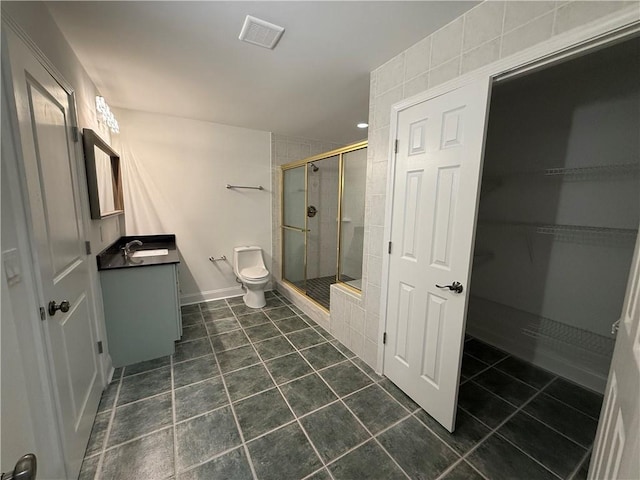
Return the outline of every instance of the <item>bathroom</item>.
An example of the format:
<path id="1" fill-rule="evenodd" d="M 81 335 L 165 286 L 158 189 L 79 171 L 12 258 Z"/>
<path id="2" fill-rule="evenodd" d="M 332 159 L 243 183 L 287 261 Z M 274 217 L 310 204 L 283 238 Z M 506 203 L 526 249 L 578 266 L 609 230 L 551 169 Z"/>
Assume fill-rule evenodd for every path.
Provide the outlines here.
<path id="1" fill-rule="evenodd" d="M 340 135 L 321 135 L 321 123 L 302 121 L 298 134 L 281 134 L 277 128 L 263 129 L 227 110 L 218 113 L 218 121 L 203 121 L 204 116 L 188 115 L 178 101 L 171 110 L 159 114 L 151 98 L 146 105 L 130 109 L 125 102 L 110 107 L 119 123 L 119 133 L 111 133 L 96 112 L 95 97 L 120 81 L 109 74 L 99 89 L 91 78 L 106 67 L 83 59 L 82 48 L 70 40 L 76 35 L 87 38 L 109 5 L 53 8 L 41 3 L 3 2 L 3 10 L 50 61 L 49 70 L 62 76 L 76 92 L 77 126 L 94 130 L 120 154 L 125 213 L 91 221 L 83 199 L 84 233 L 93 258 L 122 237 L 175 233 L 180 254 L 179 281 L 183 333 L 200 331 L 238 348 L 219 347 L 219 353 L 242 349 L 250 343 L 280 354 L 256 351 L 261 364 L 289 356 L 296 365 L 280 365 L 282 371 L 295 371 L 308 381 L 303 390 L 329 397 L 327 410 L 304 405 L 299 412 L 271 370 L 269 381 L 279 387 L 240 397 L 219 383 L 228 372 L 207 377 L 193 398 L 223 389 L 232 400 L 222 399 L 210 415 L 181 416 L 171 408 L 157 417 L 168 421 L 138 437 L 114 445 L 107 439 L 87 456 L 86 470 L 103 468 L 103 478 L 128 478 L 111 469 L 134 443 L 157 437 L 152 456 L 166 471 L 149 473 L 148 478 L 172 477 L 206 478 L 206 468 L 226 468 L 222 457 L 237 467 L 238 478 L 270 478 L 256 466 L 274 459 L 264 457 L 268 434 L 282 433 L 278 441 L 308 445 L 309 451 L 301 453 L 300 470 L 291 477 L 357 478 L 349 468 L 365 468 L 366 458 L 381 478 L 418 478 L 423 470 L 443 476 L 492 477 L 476 460 L 450 445 L 445 433 L 418 416 L 416 405 L 380 373 L 383 332 L 380 326 L 380 302 L 384 292 L 386 197 L 391 107 L 402 101 L 458 74 L 447 73 L 447 65 L 468 59 L 459 52 L 449 60 L 444 37 L 460 36 L 459 24 L 493 18 L 495 8 L 512 21 L 511 28 L 550 16 L 562 19 L 571 6 L 543 5 L 510 16 L 503 2 L 488 2 L 485 9 L 467 12 L 476 3 L 460 2 L 454 7 L 437 7 L 450 16 L 418 33 L 404 44 L 383 52 L 378 63 L 365 68 L 364 77 L 369 84 L 357 100 L 366 113 L 357 117 L 339 112 L 347 121 Z M 307 178 L 323 173 L 322 154 L 368 139 L 360 284 L 351 285 L 354 275 L 338 278 L 329 290 L 330 308 L 307 296 L 282 278 L 283 257 L 281 176 L 293 162 L 312 162 L 319 170 L 307 166 Z M 3 405 L 14 406 L 19 414 L 3 423 L 3 472 L 31 445 L 37 445 L 42 472 L 56 472 L 48 478 L 66 478 L 64 471 L 79 471 L 83 458 L 76 456 L 63 465 L 64 450 L 59 427 L 38 428 L 60 413 L 48 386 L 52 376 L 46 351 L 37 350 L 49 341 L 39 323 L 4 322 L 9 319 L 34 317 L 33 304 L 42 304 L 42 294 L 28 287 L 36 281 L 25 246 L 30 244 L 25 202 L 15 180 L 25 175 L 20 166 L 2 161 L 3 257 L 9 283 L 3 285 L 3 366 L 9 356 L 36 359 L 18 363 L 11 376 L 3 377 Z M 246 294 L 233 267 L 234 247 L 258 245 L 269 277 L 264 311 L 250 312 L 241 297 Z M 232 444 L 184 457 L 180 446 L 191 427 L 202 428 L 192 418 L 224 423 L 231 418 Z M 173 360 L 136 375 L 158 375 L 166 387 L 153 398 L 174 401 L 192 385 L 176 385 L 176 366 L 187 362 Z M 90 335 L 108 349 L 98 270 L 92 268 L 88 290 L 95 321 Z M 93 373 L 100 392 L 112 379 L 123 392 L 132 381 L 125 369 L 113 372 L 105 354 L 98 355 Z M 182 68 L 180 62 L 148 64 L 140 57 L 138 63 L 155 69 L 163 90 L 190 91 L 190 81 L 166 73 Z M 595 21 L 624 11 L 625 5 L 568 13 L 567 26 L 589 24 L 593 35 Z M 412 438 L 425 448 L 438 447 L 433 459 L 416 465 L 402 455 L 403 437 Z M 120 403 L 100 407 L 94 430 L 109 437 Z M 375 405 L 389 405 L 384 427 L 368 416 L 363 391 L 374 394 Z M 285 104 L 278 98 L 255 115 L 269 116 L 273 110 L 319 109 L 318 102 Z M 159 9 L 149 16 L 178 36 L 184 26 L 172 25 L 170 10 Z M 252 410 L 265 416 L 267 424 L 255 431 L 241 426 Z M 330 425 L 345 441 L 344 447 L 322 440 L 322 425 Z M 432 44 L 441 46 L 438 67 L 431 68 L 422 60 Z M 3 123 L 3 158 L 19 150 Z M 477 43 L 503 35 L 494 22 L 488 22 Z M 243 344 L 228 332 L 253 328 L 256 336 Z M 111 40 L 104 32 L 91 38 L 93 48 L 108 47 Z M 273 410 L 265 413 L 250 400 L 262 395 Z M 3 118 L 11 118 L 11 106 L 3 83 Z M 9 339 L 26 337 L 37 339 L 20 350 Z M 189 106 L 196 109 L 207 90 L 194 91 Z M 21 386 L 10 397 L 4 382 L 12 378 Z M 272 323 L 289 343 L 269 337 Z M 220 328 L 242 325 L 234 330 L 210 332 L 208 323 Z M 369 130 L 356 128 L 356 123 L 369 120 Z M 585 455 L 576 466 L 575 477 L 588 459 Z M 324 112 L 324 126 L 335 122 L 329 113 Z M 19 408 L 20 398 L 28 398 L 29 409 Z M 21 438 L 4 437 L 9 430 L 20 432 Z M 5 230 L 5 219 L 13 219 L 15 227 Z M 453 24 L 436 35 L 429 35 L 454 20 Z M 243 404 L 245 410 L 228 408 L 227 404 Z M 76 19 L 93 15 L 85 26 Z M 90 432 L 93 428 L 83 420 L 81 427 Z M 307 240 L 311 251 L 315 240 L 311 234 Z M 343 392 L 340 377 L 350 386 Z M 129 99 L 141 91 L 128 90 Z M 330 370 L 336 378 L 322 375 Z M 18 429 L 22 421 L 30 427 Z M 159 461 L 170 457 L 170 465 Z"/>

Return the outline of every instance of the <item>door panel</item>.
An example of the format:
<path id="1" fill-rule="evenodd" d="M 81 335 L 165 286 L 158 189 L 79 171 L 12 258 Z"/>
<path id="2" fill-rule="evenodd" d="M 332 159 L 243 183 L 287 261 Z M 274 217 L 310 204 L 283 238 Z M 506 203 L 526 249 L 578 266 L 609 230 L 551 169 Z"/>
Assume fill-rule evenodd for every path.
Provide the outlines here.
<path id="1" fill-rule="evenodd" d="M 640 403 L 637 396 L 640 388 L 640 234 L 637 240 L 618 332 L 597 433 L 588 478 L 592 480 L 601 479 L 630 479 L 640 478 L 640 463 L 637 458 L 640 447 L 640 433 L 638 427 L 640 423 Z"/>
<path id="2" fill-rule="evenodd" d="M 465 287 L 469 283 L 484 141 L 484 134 L 489 94 L 489 78 L 410 107 L 399 114 L 397 130 L 399 149 L 396 159 L 393 193 L 391 236 L 392 250 L 390 254 L 387 311 L 387 341 L 384 358 L 384 373 L 446 428 L 453 432 L 454 426 L 467 299 L 466 289 L 460 293 L 436 287 L 461 282 Z"/>
<path id="3" fill-rule="evenodd" d="M 80 205 L 80 193 L 72 125 L 73 97 L 53 77 L 26 46 L 10 31 L 7 35 L 22 154 L 32 235 L 35 246 L 36 267 L 39 273 L 39 294 L 45 309 L 50 301 L 69 301 L 71 307 L 68 312 L 59 311 L 46 317 L 42 325 L 45 333 L 50 369 L 67 473 L 68 478 L 77 477 L 101 394 L 99 378 L 99 360 L 96 345 L 95 319 L 93 313 L 88 264 L 89 258 L 84 250 L 84 229 Z"/>

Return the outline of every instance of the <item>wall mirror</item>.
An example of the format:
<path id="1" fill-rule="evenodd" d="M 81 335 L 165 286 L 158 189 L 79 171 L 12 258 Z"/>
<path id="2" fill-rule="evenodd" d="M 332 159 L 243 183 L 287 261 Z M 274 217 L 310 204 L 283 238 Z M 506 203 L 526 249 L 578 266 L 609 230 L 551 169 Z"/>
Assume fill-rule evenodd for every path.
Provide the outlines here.
<path id="1" fill-rule="evenodd" d="M 99 219 L 124 213 L 124 208 L 120 162 L 120 157 L 114 150 L 91 129 L 83 129 L 83 144 L 89 195 L 91 219 Z"/>

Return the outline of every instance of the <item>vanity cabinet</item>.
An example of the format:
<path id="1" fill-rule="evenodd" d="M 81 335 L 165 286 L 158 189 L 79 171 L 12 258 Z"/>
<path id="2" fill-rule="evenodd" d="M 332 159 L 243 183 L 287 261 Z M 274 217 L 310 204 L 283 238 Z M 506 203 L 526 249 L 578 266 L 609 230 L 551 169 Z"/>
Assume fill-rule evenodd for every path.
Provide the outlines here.
<path id="1" fill-rule="evenodd" d="M 173 245 L 165 242 L 164 247 L 168 247 L 168 255 L 128 259 L 123 259 L 119 244 L 127 241 L 127 236 L 98 256 L 98 264 L 103 301 L 109 353 L 115 368 L 172 354 L 175 350 L 175 341 L 180 339 L 182 331 L 179 296 L 178 275 L 179 261 L 174 239 Z M 135 237 L 142 239 L 143 244 L 141 249 L 160 246 L 159 242 L 154 243 L 144 237 Z"/>
<path id="2" fill-rule="evenodd" d="M 181 321 L 177 285 L 177 264 L 169 264 L 139 268 L 107 270 L 100 272 L 109 350 L 114 367 L 118 367 L 173 354 L 175 341 L 181 338 Z"/>

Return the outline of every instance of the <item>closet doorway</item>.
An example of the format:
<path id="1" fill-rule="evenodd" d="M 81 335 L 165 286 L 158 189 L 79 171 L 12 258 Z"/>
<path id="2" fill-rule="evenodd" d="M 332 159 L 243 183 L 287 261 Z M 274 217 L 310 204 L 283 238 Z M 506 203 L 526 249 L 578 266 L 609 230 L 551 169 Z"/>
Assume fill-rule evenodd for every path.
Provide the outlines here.
<path id="1" fill-rule="evenodd" d="M 493 83 L 486 132 L 484 161 L 478 212 L 470 221 L 475 246 L 464 252 L 453 249 L 455 237 L 466 234 L 450 218 L 469 192 L 452 180 L 449 195 L 440 196 L 439 183 L 433 200 L 418 202 L 424 211 L 414 216 L 425 224 L 427 241 L 415 252 L 430 259 L 430 266 L 440 267 L 444 291 L 429 290 L 421 319 L 411 324 L 410 312 L 420 303 L 408 294 L 415 287 L 405 278 L 393 280 L 394 255 L 408 257 L 404 242 L 390 255 L 383 372 L 396 382 L 389 365 L 404 361 L 424 383 L 453 368 L 441 360 L 448 351 L 459 345 L 465 352 L 465 359 L 478 360 L 470 351 L 482 342 L 499 357 L 495 364 L 510 355 L 523 370 L 540 368 L 569 380 L 563 384 L 602 393 L 607 389 L 593 468 L 624 468 L 638 436 L 633 423 L 638 421 L 637 399 L 622 393 L 638 387 L 638 359 L 629 353 L 638 348 L 638 251 L 640 143 L 640 44 L 638 36 Z M 407 209 L 394 209 L 408 197 L 398 181 L 423 169 L 427 183 L 447 172 L 429 155 L 420 166 L 402 168 L 403 156 L 411 157 L 422 119 L 407 117 L 417 107 L 462 90 L 456 90 L 437 92 L 422 103 L 396 107 L 399 153 L 396 157 L 390 238 L 401 231 L 400 239 L 407 238 Z M 453 283 L 451 262 L 437 264 L 435 254 L 440 246 L 434 232 L 441 226 L 442 212 L 447 213 L 447 237 L 452 250 L 442 250 L 444 257 L 474 253 L 469 265 L 471 277 L 463 286 Z M 463 395 L 471 402 L 484 402 L 490 415 L 496 413 L 500 380 L 476 385 L 477 395 Z M 446 341 L 456 300 L 464 305 L 467 332 L 477 339 Z M 402 347 L 416 345 L 415 336 L 432 342 L 433 349 L 423 348 L 410 362 L 402 357 Z M 486 424 L 497 430 L 523 406 L 507 403 L 504 418 L 488 418 Z M 462 389 L 476 383 L 473 376 L 496 365 L 489 364 L 469 376 L 463 366 Z M 619 360 L 626 354 L 626 367 L 609 376 L 615 343 L 614 365 L 624 365 Z M 576 465 L 577 469 L 590 452 L 590 443 Z M 455 412 L 458 387 L 449 403 Z M 546 383 L 532 394 L 544 397 Z M 432 123 L 455 109 L 431 117 Z M 429 412 L 422 398 L 413 398 Z M 442 425 L 453 432 L 455 422 Z M 441 127 L 443 146 L 447 129 Z M 540 420 L 527 413 L 529 422 Z M 436 208 L 444 201 L 449 209 Z M 620 324 L 619 340 L 615 342 L 616 331 Z M 464 419 L 472 408 L 466 404 Z"/>
<path id="2" fill-rule="evenodd" d="M 615 323 L 620 316 L 640 218 L 640 110 L 640 40 L 634 39 L 523 77 L 496 83 L 492 91 L 476 234 L 467 326 L 468 333 L 600 393 L 604 392 L 615 340 Z"/>

